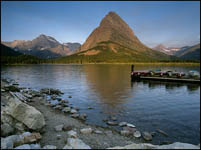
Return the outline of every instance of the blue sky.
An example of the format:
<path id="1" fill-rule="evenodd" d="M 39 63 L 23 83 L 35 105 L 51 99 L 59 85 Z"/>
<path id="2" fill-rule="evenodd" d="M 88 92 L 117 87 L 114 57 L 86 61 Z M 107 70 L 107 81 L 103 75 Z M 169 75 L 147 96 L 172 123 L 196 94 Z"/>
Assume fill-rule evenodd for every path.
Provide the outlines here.
<path id="1" fill-rule="evenodd" d="M 41 34 L 45 34 L 53 37 L 60 42 L 78 42 L 83 43 L 89 35 L 99 24 L 102 18 L 110 11 L 114 11 L 129 25 L 141 42 L 150 47 L 163 43 L 166 46 L 174 46 L 179 47 L 187 45 L 192 45 L 200 42 L 200 3 L 199 1 L 167 2 L 158 1 L 154 2 L 152 1 L 148 2 L 126 1 L 76 1 L 34 1 L 30 2 L 22 1 L 16 1 L 10 2 L 3 1 L 1 4 L 1 41 L 26 40 L 31 40 Z"/>

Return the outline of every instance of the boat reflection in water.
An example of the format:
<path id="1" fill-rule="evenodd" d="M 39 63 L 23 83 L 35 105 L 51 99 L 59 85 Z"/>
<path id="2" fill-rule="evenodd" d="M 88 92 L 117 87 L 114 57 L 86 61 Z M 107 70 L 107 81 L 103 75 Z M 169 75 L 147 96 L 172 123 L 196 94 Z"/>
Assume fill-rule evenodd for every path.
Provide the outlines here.
<path id="1" fill-rule="evenodd" d="M 173 82 L 158 81 L 146 80 L 136 80 L 132 82 L 131 83 L 131 87 L 133 88 L 136 83 L 139 84 L 147 85 L 150 89 L 158 88 L 159 87 L 163 86 L 165 87 L 167 91 L 175 90 L 176 88 L 187 87 L 187 90 L 190 92 L 198 90 L 200 87 L 200 85 L 198 84 L 187 83 Z"/>

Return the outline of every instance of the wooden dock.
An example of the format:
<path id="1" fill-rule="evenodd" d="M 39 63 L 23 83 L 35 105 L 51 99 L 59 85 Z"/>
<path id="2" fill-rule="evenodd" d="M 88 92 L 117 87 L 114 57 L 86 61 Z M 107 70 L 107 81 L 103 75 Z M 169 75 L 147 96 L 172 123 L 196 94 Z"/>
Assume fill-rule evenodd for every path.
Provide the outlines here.
<path id="1" fill-rule="evenodd" d="M 140 76 L 136 78 L 135 77 L 134 75 L 133 77 L 131 77 L 133 82 L 134 81 L 136 80 L 134 79 L 139 80 L 154 80 L 161 81 L 172 82 L 176 82 L 191 83 L 200 84 L 200 80 L 190 79 L 186 79 L 174 78 L 160 77 L 150 77 Z"/>

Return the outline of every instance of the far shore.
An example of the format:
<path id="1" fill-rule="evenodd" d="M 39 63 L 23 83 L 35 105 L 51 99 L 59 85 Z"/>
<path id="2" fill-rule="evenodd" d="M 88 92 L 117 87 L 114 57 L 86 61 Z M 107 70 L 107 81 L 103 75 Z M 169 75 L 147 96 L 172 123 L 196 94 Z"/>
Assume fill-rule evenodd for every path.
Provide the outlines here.
<path id="1" fill-rule="evenodd" d="M 200 66 L 200 61 L 199 63 L 197 62 L 193 63 L 195 62 L 166 62 L 168 63 L 162 62 L 133 62 L 131 63 L 81 63 L 83 64 L 77 63 L 48 63 L 32 64 L 24 64 L 20 63 L 12 64 L 0 64 L 3 65 L 7 65 L 5 66 L 10 65 L 88 65 L 103 64 L 118 65 L 130 65 L 132 64 L 141 66 L 139 65 L 149 65 L 164 66 Z"/>

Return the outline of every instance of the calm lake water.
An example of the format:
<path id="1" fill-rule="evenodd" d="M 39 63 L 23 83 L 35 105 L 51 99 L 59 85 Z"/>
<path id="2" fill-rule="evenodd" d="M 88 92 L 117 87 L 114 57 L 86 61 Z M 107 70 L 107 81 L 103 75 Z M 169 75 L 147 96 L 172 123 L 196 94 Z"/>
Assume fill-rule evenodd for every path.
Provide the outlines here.
<path id="1" fill-rule="evenodd" d="M 176 142 L 174 141 L 186 142 L 196 144 L 200 143 L 200 86 L 191 84 L 168 83 L 152 81 L 130 83 L 130 65 L 105 65 L 36 65 L 4 66 L 1 70 L 1 76 L 14 79 L 19 82 L 21 86 L 29 87 L 38 90 L 42 88 L 57 88 L 65 93 L 62 97 L 69 100 L 73 106 L 80 108 L 80 112 L 84 112 L 88 115 L 87 122 L 93 124 L 104 126 L 108 126 L 102 120 L 107 118 L 110 116 L 115 116 L 118 118 L 118 122 L 123 121 L 135 124 L 139 131 L 147 131 L 151 132 L 160 129 L 168 133 L 168 137 L 158 134 L 154 137 L 152 143 L 157 144 L 163 141 L 167 141 Z M 196 70 L 200 72 L 199 66 L 197 67 L 187 66 L 183 67 L 179 66 L 136 66 L 134 70 L 154 70 L 160 68 L 163 70 L 174 70 L 186 72 L 190 70 Z M 95 108 L 89 110 L 89 106 Z M 117 129 L 122 129 L 118 127 L 111 127 Z M 68 98 L 68 96 L 72 96 L 72 98 Z"/>

